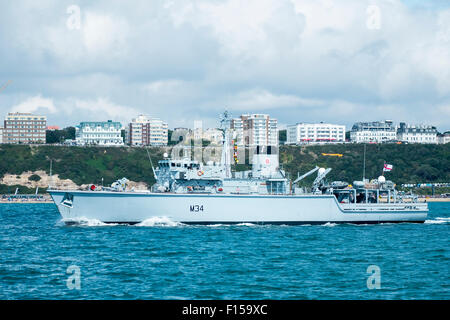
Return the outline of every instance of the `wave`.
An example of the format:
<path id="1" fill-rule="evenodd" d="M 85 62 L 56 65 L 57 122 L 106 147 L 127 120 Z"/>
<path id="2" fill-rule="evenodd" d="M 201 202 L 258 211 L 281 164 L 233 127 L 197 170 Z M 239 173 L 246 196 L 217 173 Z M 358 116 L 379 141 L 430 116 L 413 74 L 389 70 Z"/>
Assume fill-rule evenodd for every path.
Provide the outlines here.
<path id="1" fill-rule="evenodd" d="M 105 223 L 97 219 L 88 218 L 84 217 L 80 217 L 76 218 L 69 218 L 63 219 L 60 221 L 66 225 L 85 226 L 89 227 L 108 226 L 112 226 L 119 225 L 116 223 Z"/>
<path id="2" fill-rule="evenodd" d="M 320 226 L 330 227 L 334 227 L 337 226 L 337 223 L 334 223 L 328 222 L 326 223 Z"/>
<path id="3" fill-rule="evenodd" d="M 171 227 L 182 226 L 185 225 L 179 222 L 175 222 L 171 220 L 167 217 L 153 217 L 148 219 L 147 219 L 135 225 L 135 226 L 142 227 Z"/>
<path id="4" fill-rule="evenodd" d="M 425 220 L 424 224 L 445 224 L 450 223 L 450 218 L 448 217 L 436 217 L 435 219 L 431 220 Z"/>
<path id="5" fill-rule="evenodd" d="M 208 225 L 204 225 L 207 227 L 214 227 L 212 228 L 216 227 L 219 227 L 228 226 L 230 225 L 220 224 L 212 224 Z"/>
<path id="6" fill-rule="evenodd" d="M 213 228 L 219 227 L 223 227 L 232 228 L 237 226 L 240 227 L 244 226 L 245 227 L 254 227 L 259 225 L 252 223 L 229 223 L 224 224 L 208 224 L 203 226 Z"/>

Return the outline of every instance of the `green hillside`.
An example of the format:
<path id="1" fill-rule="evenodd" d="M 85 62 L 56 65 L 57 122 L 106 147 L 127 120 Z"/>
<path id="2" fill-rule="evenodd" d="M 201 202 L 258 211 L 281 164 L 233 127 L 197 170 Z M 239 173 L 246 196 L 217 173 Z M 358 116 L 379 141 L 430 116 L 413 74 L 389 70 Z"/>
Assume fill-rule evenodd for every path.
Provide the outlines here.
<path id="1" fill-rule="evenodd" d="M 154 179 L 146 150 L 144 148 L 90 147 L 35 146 L 19 145 L 0 145 L 0 177 L 7 173 L 18 175 L 26 171 L 32 171 L 43 170 L 49 174 L 50 172 L 50 159 L 52 159 L 53 174 L 58 174 L 60 179 L 69 179 L 79 185 L 93 183 L 98 184 L 104 178 L 104 184 L 108 185 L 120 178 L 126 177 L 130 180 L 138 182 L 144 182 L 150 185 L 154 183 Z M 149 150 L 154 162 L 162 158 L 164 151 L 159 148 L 153 148 Z M 0 193 L 7 193 L 5 185 L 0 185 Z M 28 191 L 26 188 L 21 188 L 21 193 Z M 12 190 L 12 186 L 8 189 Z"/>
<path id="2" fill-rule="evenodd" d="M 154 183 L 151 167 L 145 148 L 113 147 L 76 147 L 9 145 L 0 145 L 0 177 L 7 173 L 18 175 L 26 171 L 32 171 L 43 170 L 49 173 L 50 159 L 53 159 L 53 173 L 58 174 L 61 179 L 70 179 L 77 184 L 99 183 L 103 177 L 105 185 L 109 184 L 119 178 L 125 177 L 136 182 L 144 182 L 150 185 Z M 375 178 L 381 174 L 384 161 L 394 165 L 394 170 L 386 174 L 387 178 L 393 180 L 398 184 L 405 183 L 432 182 L 450 182 L 450 144 L 444 145 L 413 145 L 380 144 L 366 146 L 366 178 Z M 363 145 L 357 144 L 347 144 L 345 145 L 332 145 L 300 147 L 296 146 L 281 146 L 280 151 L 280 162 L 283 168 L 293 177 L 297 177 L 297 172 L 304 173 L 316 166 L 334 168 L 329 175 L 330 180 L 342 180 L 350 182 L 357 179 L 361 179 L 363 170 Z M 161 159 L 165 149 L 161 148 L 149 148 L 150 153 L 154 164 Z M 322 156 L 322 153 L 342 153 L 343 157 Z M 0 193 L 4 193 L 14 188 L 0 185 Z M 245 165 L 239 165 L 239 169 L 249 168 Z M 21 188 L 22 193 L 29 190 Z M 32 176 L 36 181 L 40 178 Z"/>
<path id="3" fill-rule="evenodd" d="M 394 165 L 394 170 L 385 173 L 386 178 L 394 181 L 398 184 L 425 182 L 450 182 L 450 144 L 444 145 L 380 144 L 367 144 L 366 149 L 366 178 L 372 179 L 378 177 L 382 172 L 384 162 Z M 363 174 L 364 144 L 342 144 L 340 145 L 330 145 L 299 147 L 293 146 L 283 146 L 280 151 L 280 162 L 285 170 L 296 176 L 297 172 L 304 173 L 311 169 L 316 165 L 322 167 L 329 167 L 333 169 L 328 176 L 330 180 L 342 180 L 350 182 L 361 179 Z M 323 156 L 322 153 L 337 153 L 344 155 L 341 157 Z"/>

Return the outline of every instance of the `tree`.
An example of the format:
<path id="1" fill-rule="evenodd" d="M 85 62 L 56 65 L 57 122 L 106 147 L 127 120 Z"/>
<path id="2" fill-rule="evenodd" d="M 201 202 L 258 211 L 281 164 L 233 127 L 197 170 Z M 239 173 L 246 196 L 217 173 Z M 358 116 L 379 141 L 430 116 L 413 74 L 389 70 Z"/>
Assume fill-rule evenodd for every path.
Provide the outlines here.
<path id="1" fill-rule="evenodd" d="M 280 144 L 284 144 L 287 140 L 287 130 L 279 130 L 279 142 Z"/>
<path id="2" fill-rule="evenodd" d="M 75 138 L 75 128 L 73 127 L 68 127 L 61 130 L 47 130 L 46 133 L 46 143 L 48 144 L 61 143 L 65 141 L 63 140 L 69 139 L 74 140 Z"/>

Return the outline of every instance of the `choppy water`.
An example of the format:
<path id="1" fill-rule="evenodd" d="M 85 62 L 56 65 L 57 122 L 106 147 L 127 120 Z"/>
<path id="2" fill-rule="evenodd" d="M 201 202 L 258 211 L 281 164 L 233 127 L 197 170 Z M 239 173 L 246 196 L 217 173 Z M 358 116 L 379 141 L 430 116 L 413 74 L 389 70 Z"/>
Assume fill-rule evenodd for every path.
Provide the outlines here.
<path id="1" fill-rule="evenodd" d="M 188 226 L 177 224 L 163 218 L 146 221 L 136 226 L 107 226 L 95 221 L 85 221 L 76 226 L 65 226 L 53 204 L 0 204 L 0 299 L 450 299 L 450 255 L 449 251 L 450 203 L 430 203 L 430 216 L 425 224 L 343 225 L 327 224 L 320 226 L 276 226 L 236 225 Z M 371 264 L 380 267 L 380 289 L 368 289 L 367 280 L 370 275 L 366 270 Z M 76 288 L 76 274 L 71 273 L 78 267 L 80 271 L 80 289 Z"/>

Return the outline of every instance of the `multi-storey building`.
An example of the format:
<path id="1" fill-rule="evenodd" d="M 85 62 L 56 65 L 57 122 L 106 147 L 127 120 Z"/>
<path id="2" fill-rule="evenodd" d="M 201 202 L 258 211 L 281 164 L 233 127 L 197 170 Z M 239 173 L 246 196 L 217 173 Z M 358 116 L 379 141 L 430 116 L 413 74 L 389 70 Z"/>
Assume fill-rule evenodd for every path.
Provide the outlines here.
<path id="1" fill-rule="evenodd" d="M 144 115 L 140 115 L 136 118 L 132 119 L 132 122 L 127 126 L 126 131 L 126 140 L 128 144 L 135 146 L 164 146 L 168 144 L 168 124 L 157 118 L 150 118 Z"/>
<path id="2" fill-rule="evenodd" d="M 38 115 L 34 115 L 30 113 L 8 113 L 8 114 L 4 122 L 3 135 L 3 143 L 11 143 L 15 144 L 22 143 L 26 144 L 35 143 L 45 143 L 46 131 L 46 125 L 47 121 L 45 116 Z"/>
<path id="3" fill-rule="evenodd" d="M 441 144 L 445 144 L 450 142 L 450 131 L 448 131 L 438 136 L 438 143 Z"/>
<path id="4" fill-rule="evenodd" d="M 364 143 L 377 142 L 375 143 L 394 141 L 397 139 L 397 135 L 396 128 L 392 121 L 388 120 L 383 121 L 371 122 L 358 122 L 353 125 L 350 135 L 351 141 L 358 143 Z"/>
<path id="5" fill-rule="evenodd" d="M 199 128 L 195 128 L 192 133 L 195 140 L 200 139 L 209 141 L 213 145 L 221 145 L 223 141 L 223 133 L 221 130 L 214 128 L 209 128 L 205 129 Z"/>
<path id="6" fill-rule="evenodd" d="M 303 123 L 299 123 L 297 124 L 288 126 L 286 134 L 287 136 L 286 144 L 311 144 L 334 143 L 341 143 L 345 142 L 345 126 L 343 125 L 328 124 L 322 123 L 313 124 Z"/>
<path id="7" fill-rule="evenodd" d="M 172 141 L 175 142 L 181 143 L 186 145 L 190 145 L 191 140 L 200 140 L 200 139 L 209 141 L 213 145 L 222 145 L 223 139 L 223 132 L 216 128 L 209 128 L 205 129 L 201 128 L 195 128 L 194 130 L 186 128 L 174 128 L 172 135 Z"/>
<path id="8" fill-rule="evenodd" d="M 3 136 L 4 128 L 2 127 L 0 127 L 0 144 L 3 143 Z"/>
<path id="9" fill-rule="evenodd" d="M 401 122 L 397 130 L 397 140 L 404 142 L 413 143 L 437 144 L 437 131 L 436 127 L 429 125 L 414 125 L 408 124 Z"/>
<path id="10" fill-rule="evenodd" d="M 104 122 L 82 122 L 77 126 L 75 127 L 76 131 L 75 135 L 76 137 L 76 145 L 90 145 L 113 146 L 119 146 L 124 144 L 123 139 L 121 135 L 121 130 L 122 126 L 120 122 L 114 122 L 111 120 Z"/>
<path id="11" fill-rule="evenodd" d="M 231 129 L 233 129 L 236 135 L 236 142 L 238 145 L 251 146 L 278 146 L 278 137 L 277 120 L 269 117 L 269 115 L 263 114 L 246 114 L 231 120 Z"/>

